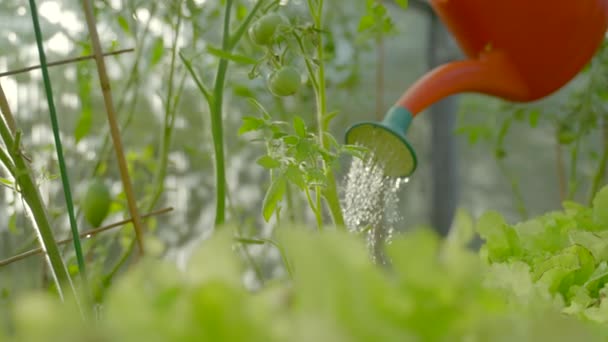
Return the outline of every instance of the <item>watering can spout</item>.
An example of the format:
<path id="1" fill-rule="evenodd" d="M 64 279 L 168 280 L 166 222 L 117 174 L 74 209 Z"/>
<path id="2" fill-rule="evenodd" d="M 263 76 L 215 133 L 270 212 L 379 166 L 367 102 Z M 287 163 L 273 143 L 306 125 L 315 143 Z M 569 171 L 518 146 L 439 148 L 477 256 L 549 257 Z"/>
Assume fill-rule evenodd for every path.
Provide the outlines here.
<path id="1" fill-rule="evenodd" d="M 382 122 L 365 122 L 354 125 L 348 129 L 345 141 L 349 144 L 358 144 L 368 148 L 372 151 L 374 156 L 382 166 L 386 176 L 395 177 L 407 177 L 416 169 L 417 159 L 414 150 L 408 142 L 405 135 L 413 117 L 437 101 L 454 94 L 466 92 L 478 92 L 498 96 L 516 101 L 522 101 L 529 97 L 528 88 L 520 75 L 500 51 L 490 51 L 485 53 L 477 59 L 453 62 L 438 67 L 418 80 L 400 99 L 388 112 Z"/>
<path id="2" fill-rule="evenodd" d="M 496 50 L 485 52 L 477 59 L 458 61 L 439 66 L 424 76 L 405 92 L 396 104 L 407 109 L 414 115 L 419 113 L 434 103 L 456 93 L 474 92 L 492 95 L 513 101 L 525 101 L 528 97 L 528 87 L 515 68 L 502 52 Z"/>

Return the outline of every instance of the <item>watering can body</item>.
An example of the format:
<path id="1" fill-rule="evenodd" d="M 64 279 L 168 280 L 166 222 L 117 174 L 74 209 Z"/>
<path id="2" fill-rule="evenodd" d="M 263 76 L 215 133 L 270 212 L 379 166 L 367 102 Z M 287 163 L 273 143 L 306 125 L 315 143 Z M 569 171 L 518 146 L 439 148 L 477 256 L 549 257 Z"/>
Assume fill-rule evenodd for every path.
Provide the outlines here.
<path id="1" fill-rule="evenodd" d="M 594 55 L 604 39 L 608 25 L 608 0 L 428 0 L 437 15 L 452 34 L 468 59 L 446 64 L 438 67 L 423 76 L 408 89 L 387 114 L 383 122 L 367 122 L 355 124 L 347 131 L 346 143 L 364 145 L 375 151 L 376 157 L 385 165 L 385 175 L 393 177 L 404 177 L 412 173 L 416 166 L 416 156 L 404 135 L 415 115 L 434 103 L 448 96 L 459 93 L 474 92 L 498 97 L 515 102 L 527 102 L 540 99 L 558 90 L 575 77 Z"/>
<path id="2" fill-rule="evenodd" d="M 537 100 L 551 94 L 569 82 L 591 59 L 603 41 L 608 24 L 608 0 L 430 0 L 431 7 L 452 34 L 468 59 L 447 64 L 436 69 L 423 77 L 408 90 L 399 102 L 415 114 L 442 98 L 456 93 L 477 92 L 516 102 L 525 102 Z"/>

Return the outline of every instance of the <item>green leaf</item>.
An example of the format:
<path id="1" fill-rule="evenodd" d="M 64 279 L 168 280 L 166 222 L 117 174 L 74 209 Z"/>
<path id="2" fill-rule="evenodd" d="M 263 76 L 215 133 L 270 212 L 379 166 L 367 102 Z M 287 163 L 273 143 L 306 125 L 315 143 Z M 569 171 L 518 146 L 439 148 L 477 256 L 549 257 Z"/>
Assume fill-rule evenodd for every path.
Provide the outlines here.
<path id="1" fill-rule="evenodd" d="M 293 121 L 293 125 L 295 133 L 301 138 L 305 138 L 307 134 L 306 127 L 306 126 L 302 118 L 298 116 L 295 116 Z"/>
<path id="2" fill-rule="evenodd" d="M 268 155 L 265 155 L 261 157 L 255 162 L 259 165 L 267 169 L 272 169 L 277 168 L 281 166 L 281 163 L 277 160 L 273 158 Z"/>
<path id="3" fill-rule="evenodd" d="M 402 287 L 414 289 L 427 289 L 431 293 L 431 289 L 440 287 L 445 280 L 445 274 L 439 266 L 439 260 L 438 256 L 439 248 L 439 238 L 435 232 L 427 228 L 422 227 L 406 233 L 401 237 L 392 242 L 387 248 L 388 255 L 392 258 L 392 267 L 399 276 L 399 281 L 402 285 Z"/>
<path id="4" fill-rule="evenodd" d="M 82 111 L 77 123 L 74 132 L 74 136 L 77 144 L 80 140 L 88 135 L 92 126 L 92 112 L 90 107 L 86 106 L 87 107 L 83 107 Z"/>
<path id="5" fill-rule="evenodd" d="M 576 230 L 570 232 L 569 237 L 572 243 L 580 245 L 584 247 L 590 251 L 597 260 L 608 260 L 608 232 L 604 231 L 600 232 L 595 232 Z"/>
<path id="6" fill-rule="evenodd" d="M 540 116 L 541 113 L 539 109 L 533 109 L 529 114 L 529 123 L 532 128 L 534 128 L 538 126 L 538 123 Z"/>
<path id="7" fill-rule="evenodd" d="M 395 0 L 395 1 L 398 5 L 404 9 L 407 9 L 408 5 L 408 0 Z"/>
<path id="8" fill-rule="evenodd" d="M 246 6 L 242 4 L 238 4 L 237 8 L 236 13 L 237 20 L 241 21 L 245 19 L 246 18 L 249 11 L 248 10 L 247 6 Z"/>
<path id="9" fill-rule="evenodd" d="M 525 111 L 523 108 L 519 108 L 521 109 L 517 109 L 513 114 L 513 118 L 514 117 L 516 121 L 524 121 L 525 117 Z"/>
<path id="10" fill-rule="evenodd" d="M 376 0 L 367 0 L 366 7 L 366 13 L 361 18 L 359 23 L 358 32 L 369 32 L 376 35 L 380 34 L 389 33 L 394 29 L 394 23 L 388 15 L 388 12 L 385 6 L 380 2 Z"/>
<path id="11" fill-rule="evenodd" d="M 296 147 L 296 152 L 295 157 L 297 161 L 305 161 L 310 157 L 314 150 L 314 145 L 317 143 L 307 139 L 301 139 L 297 146 Z"/>
<path id="12" fill-rule="evenodd" d="M 596 294 L 608 281 L 608 264 L 606 261 L 602 261 L 596 268 L 584 285 L 591 293 Z"/>
<path id="13" fill-rule="evenodd" d="M 219 231 L 206 241 L 197 249 L 188 263 L 187 268 L 187 274 L 188 280 L 194 283 L 201 283 L 206 281 L 222 279 L 226 282 L 234 285 L 238 285 L 240 280 L 241 265 L 237 257 L 232 251 L 230 247 L 233 241 L 233 234 L 236 229 L 227 225 L 223 230 Z"/>
<path id="14" fill-rule="evenodd" d="M 302 170 L 296 166 L 292 165 L 290 165 L 287 169 L 285 173 L 285 175 L 289 181 L 297 186 L 300 190 L 304 191 L 306 188 L 306 182 L 304 176 L 304 174 Z"/>
<path id="15" fill-rule="evenodd" d="M 469 213 L 469 212 L 463 209 L 459 209 L 456 213 L 453 226 L 450 230 L 447 240 L 448 245 L 451 245 L 457 248 L 461 248 L 465 247 L 473 240 L 475 233 L 473 219 Z"/>
<path id="16" fill-rule="evenodd" d="M 276 178 L 272 183 L 267 191 L 263 201 L 263 205 L 262 210 L 264 219 L 268 222 L 278 207 L 279 202 L 282 200 L 287 186 L 286 178 L 282 175 Z"/>
<path id="17" fill-rule="evenodd" d="M 593 201 L 593 218 L 594 222 L 604 227 L 604 229 L 608 229 L 608 185 L 599 191 L 596 195 Z"/>
<path id="18" fill-rule="evenodd" d="M 323 118 L 323 127 L 329 127 L 329 126 L 331 122 L 339 113 L 338 111 L 333 111 L 331 112 L 326 114 Z"/>
<path id="19" fill-rule="evenodd" d="M 593 273 L 595 266 L 595 261 L 592 254 L 584 247 L 576 245 L 567 248 L 543 262 L 535 266 L 534 273 L 534 279 L 546 284 L 553 293 L 558 291 L 566 296 L 570 287 L 574 285 L 581 285 L 585 283 Z"/>
<path id="20" fill-rule="evenodd" d="M 507 225 L 502 215 L 496 212 L 492 212 L 490 211 L 481 216 L 478 221 L 476 226 L 479 234 L 486 242 L 484 248 L 490 261 L 496 262 L 500 261 L 504 261 L 514 256 L 520 255 L 521 249 L 520 242 L 516 232 L 513 228 Z"/>
<path id="21" fill-rule="evenodd" d="M 335 138 L 330 132 L 324 131 L 326 132 L 323 132 L 324 139 L 327 143 L 325 144 L 330 147 L 339 147 L 340 145 Z"/>
<path id="22" fill-rule="evenodd" d="M 290 146 L 294 146 L 298 144 L 299 143 L 301 139 L 296 136 L 292 135 L 286 135 L 281 138 L 286 145 Z"/>
<path id="23" fill-rule="evenodd" d="M 8 228 L 11 233 L 17 233 L 18 231 L 16 221 L 17 223 L 17 215 L 16 213 L 12 213 L 10 217 L 8 223 Z"/>
<path id="24" fill-rule="evenodd" d="M 164 48 L 164 42 L 162 38 L 163 37 L 157 37 L 154 42 L 152 49 L 152 53 L 150 62 L 150 66 L 154 66 L 160 62 L 164 54 L 165 49 Z"/>
<path id="25" fill-rule="evenodd" d="M 288 234 L 283 234 L 279 236 L 293 265 L 295 272 L 293 284 L 294 291 L 293 296 L 295 317 L 304 317 L 309 329 L 303 329 L 303 338 L 285 340 L 312 341 L 416 341 L 408 324 L 408 317 L 413 310 L 414 303 L 409 296 L 401 291 L 388 280 L 380 268 L 374 266 L 367 255 L 365 247 L 361 240 L 352 235 L 336 232 L 328 232 L 321 234 L 315 234 L 303 229 L 291 229 Z M 279 228 L 280 233 L 286 231 Z"/>
<path id="26" fill-rule="evenodd" d="M 117 21 L 119 25 L 124 32 L 129 34 L 131 33 L 128 20 L 124 17 L 125 16 L 120 15 L 117 17 Z"/>
<path id="27" fill-rule="evenodd" d="M 270 120 L 272 117 L 264 107 L 261 103 L 260 103 L 254 98 L 248 98 L 248 102 L 252 105 L 263 114 L 265 120 Z"/>
<path id="28" fill-rule="evenodd" d="M 207 52 L 219 58 L 229 60 L 239 64 L 249 65 L 253 65 L 257 63 L 257 60 L 253 58 L 247 56 L 234 54 L 214 47 L 209 44 L 206 48 Z"/>
<path id="29" fill-rule="evenodd" d="M 265 122 L 263 119 L 255 117 L 247 116 L 243 117 L 243 123 L 239 129 L 238 134 L 239 136 L 248 132 L 257 130 L 262 127 L 264 126 Z"/>
<path id="30" fill-rule="evenodd" d="M 343 145 L 341 148 L 342 152 L 352 156 L 356 158 L 364 160 L 367 155 L 369 155 L 370 151 L 369 148 L 363 147 L 364 146 L 350 145 Z"/>
<path id="31" fill-rule="evenodd" d="M 235 95 L 241 97 L 249 98 L 253 98 L 257 95 L 248 87 L 243 85 L 235 84 L 232 88 Z"/>

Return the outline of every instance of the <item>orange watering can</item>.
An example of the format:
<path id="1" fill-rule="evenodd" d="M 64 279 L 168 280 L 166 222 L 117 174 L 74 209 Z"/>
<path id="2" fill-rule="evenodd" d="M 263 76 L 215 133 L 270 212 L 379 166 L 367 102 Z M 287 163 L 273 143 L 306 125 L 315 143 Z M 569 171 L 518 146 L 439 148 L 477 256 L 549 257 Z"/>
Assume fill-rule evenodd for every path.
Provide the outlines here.
<path id="1" fill-rule="evenodd" d="M 345 140 L 349 144 L 357 144 L 370 148 L 379 162 L 384 165 L 386 176 L 405 177 L 414 172 L 417 163 L 415 152 L 405 138 L 405 134 L 414 116 L 432 104 L 450 95 L 467 92 L 481 93 L 516 102 L 527 102 L 537 100 L 558 90 L 572 79 L 591 59 L 603 41 L 608 25 L 608 0 L 428 0 L 438 16 L 455 38 L 469 59 L 442 65 L 426 74 L 410 87 L 388 112 L 382 122 L 366 122 L 356 124 L 348 129 Z"/>

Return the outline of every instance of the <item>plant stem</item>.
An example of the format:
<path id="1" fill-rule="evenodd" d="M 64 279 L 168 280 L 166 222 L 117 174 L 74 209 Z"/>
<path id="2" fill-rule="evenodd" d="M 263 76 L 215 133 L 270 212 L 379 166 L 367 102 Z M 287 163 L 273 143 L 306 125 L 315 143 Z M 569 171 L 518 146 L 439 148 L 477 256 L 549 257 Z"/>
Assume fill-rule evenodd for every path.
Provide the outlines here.
<path id="1" fill-rule="evenodd" d="M 309 205 L 315 215 L 318 230 L 321 230 L 323 225 L 322 218 L 320 210 L 321 209 L 317 207 L 313 201 L 308 188 L 305 188 L 305 192 L 307 199 Z"/>
<path id="2" fill-rule="evenodd" d="M 384 77 L 385 67 L 385 52 L 384 35 L 383 31 L 379 31 L 377 35 L 376 40 L 376 50 L 377 54 L 376 59 L 376 85 L 375 89 L 376 93 L 375 95 L 376 99 L 376 121 L 382 121 L 384 114 L 384 85 L 385 81 Z M 382 1 L 376 0 L 380 3 Z"/>
<path id="3" fill-rule="evenodd" d="M 226 76 L 229 64 L 227 59 L 221 58 L 218 67 L 213 94 L 213 101 L 208 103 L 211 115 L 212 137 L 213 135 L 216 166 L 216 211 L 215 226 L 221 226 L 225 221 L 226 187 L 224 148 L 222 113 L 223 115 L 223 94 Z M 224 21 L 223 26 L 222 50 L 229 52 L 230 48 L 230 24 L 232 4 L 233 0 L 226 0 Z"/>
<path id="4" fill-rule="evenodd" d="M 567 193 L 567 182 L 565 172 L 565 167 L 562 150 L 561 144 L 559 142 L 557 138 L 555 143 L 556 149 L 556 165 L 557 171 L 558 181 L 560 196 L 560 202 L 562 202 L 566 199 Z"/>
<path id="5" fill-rule="evenodd" d="M 290 264 L 284 249 L 282 248 L 280 244 L 270 239 L 262 238 L 250 238 L 236 237 L 233 239 L 237 242 L 244 244 L 252 244 L 256 245 L 269 244 L 277 248 L 285 265 L 286 269 L 291 279 L 293 275 L 292 268 Z"/>
<path id="6" fill-rule="evenodd" d="M 307 52 L 302 41 L 300 36 L 295 32 L 293 32 L 299 47 L 304 57 L 305 64 L 308 72 L 309 78 L 313 87 L 313 89 L 315 93 L 319 92 L 319 87 L 314 70 L 313 66 L 311 62 L 307 56 Z"/>
<path id="7" fill-rule="evenodd" d="M 174 31 L 174 35 L 171 50 L 171 57 L 169 73 L 169 78 L 167 82 L 167 96 L 165 106 L 165 116 L 159 158 L 157 165 L 158 167 L 154 182 L 155 186 L 155 190 L 152 196 L 150 208 L 154 207 L 164 191 L 164 183 L 167 171 L 169 151 L 173 134 L 176 112 L 181 91 L 183 88 L 183 79 L 176 95 L 176 101 L 173 101 L 174 94 L 174 79 L 177 57 L 177 44 L 182 23 L 182 17 L 181 8 L 182 0 L 177 5 L 178 17 Z"/>
<path id="8" fill-rule="evenodd" d="M 19 147 L 14 146 L 14 139 L 9 127 L 6 123 L 8 118 L 12 116 L 10 108 L 6 105 L 7 101 L 0 101 L 0 111 L 5 119 L 0 121 L 0 135 L 12 158 L 14 165 L 4 165 L 10 170 L 12 166 L 13 176 L 15 180 L 15 184 L 19 187 L 21 196 L 25 201 L 33 219 L 33 224 L 37 233 L 39 240 L 45 251 L 54 277 L 56 281 L 58 293 L 63 299 L 66 294 L 77 298 L 76 293 L 54 238 L 53 232 L 50 224 L 50 220 L 37 185 L 34 181 L 28 166 Z M 0 97 L 6 99 L 5 94 L 0 85 Z M 68 292 L 64 292 L 64 286 Z"/>
<path id="9" fill-rule="evenodd" d="M 286 187 L 285 196 L 287 216 L 289 223 L 294 223 L 298 221 L 296 210 L 295 212 L 294 197 L 292 187 L 288 181 Z M 290 118 L 286 111 L 285 105 L 283 100 L 277 97 L 274 97 L 275 101 L 275 105 L 279 108 L 280 117 L 282 121 L 288 122 Z M 266 146 L 267 151 L 269 146 Z"/>
<path id="10" fill-rule="evenodd" d="M 107 73 L 104 59 L 102 55 L 101 46 L 98 34 L 92 7 L 90 0 L 83 0 L 84 10 L 89 33 L 91 37 L 92 44 L 98 69 L 98 73 L 103 93 L 104 101 L 111 134 L 117 159 L 118 159 L 119 169 L 131 217 L 132 217 L 140 254 L 142 256 L 145 252 L 143 236 L 143 224 L 139 215 L 136 201 L 123 148 L 112 97 L 110 83 Z"/>
<path id="11" fill-rule="evenodd" d="M 14 118 L 10 110 L 9 104 L 1 85 L 0 83 L 0 112 L 3 114 L 1 120 L 2 118 L 5 120 L 6 124 L 10 131 L 11 135 L 16 135 L 16 123 Z M 8 146 L 7 144 L 7 148 L 11 148 Z"/>
<path id="12" fill-rule="evenodd" d="M 496 159 L 500 169 L 505 177 L 510 181 L 517 208 L 518 211 L 522 220 L 528 219 L 528 213 L 523 196 L 520 189 L 518 180 L 517 180 L 516 176 L 512 175 L 503 161 Z"/>
<path id="13" fill-rule="evenodd" d="M 324 48 L 322 31 L 323 25 L 323 0 L 318 0 L 316 8 L 316 13 L 314 8 L 310 7 L 311 16 L 313 17 L 315 26 L 318 30 L 317 49 L 317 58 L 319 61 L 316 79 L 318 83 L 318 88 L 316 92 L 317 112 L 317 120 L 319 145 L 326 148 L 328 147 L 324 138 L 325 132 L 328 130 L 329 124 L 325 119 L 327 108 L 326 85 L 324 59 Z M 330 167 L 323 163 L 327 180 L 327 187 L 324 194 L 327 203 L 333 218 L 335 225 L 342 229 L 345 227 L 343 215 L 339 200 L 335 178 L 333 171 Z M 309 6 L 313 5 L 309 0 Z"/>
<path id="14" fill-rule="evenodd" d="M 578 154 L 580 147 L 580 139 L 577 139 L 571 151 L 570 169 L 569 182 L 568 180 L 569 186 L 568 199 L 573 199 L 576 193 L 578 185 L 577 176 L 577 172 Z"/>
<path id="15" fill-rule="evenodd" d="M 216 205 L 215 226 L 220 226 L 225 222 L 226 204 L 226 187 L 227 189 L 225 170 L 224 141 L 223 132 L 223 98 L 227 72 L 229 65 L 229 60 L 224 58 L 220 58 L 212 94 L 210 93 L 201 81 L 196 76 L 189 62 L 180 54 L 180 56 L 188 71 L 194 79 L 199 89 L 204 96 L 207 102 L 211 119 L 211 127 L 214 143 L 216 183 Z M 232 37 L 230 34 L 230 27 L 231 13 L 233 2 L 232 0 L 226 0 L 223 25 L 222 42 L 222 50 L 229 54 L 239 41 L 257 12 L 261 7 L 265 0 L 258 0 L 248 15 Z"/>
<path id="16" fill-rule="evenodd" d="M 591 189 L 589 200 L 590 205 L 592 204 L 596 194 L 599 191 L 605 177 L 608 164 L 608 119 L 603 117 L 601 121 L 602 125 L 602 141 L 603 151 L 602 156 L 595 175 L 593 179 L 593 183 Z"/>
<path id="17" fill-rule="evenodd" d="M 242 36 L 247 30 L 251 22 L 255 16 L 257 12 L 261 9 L 261 7 L 267 0 L 258 0 L 248 15 L 236 31 L 233 37 L 230 39 L 229 46 L 230 49 L 234 48 L 240 40 Z"/>

